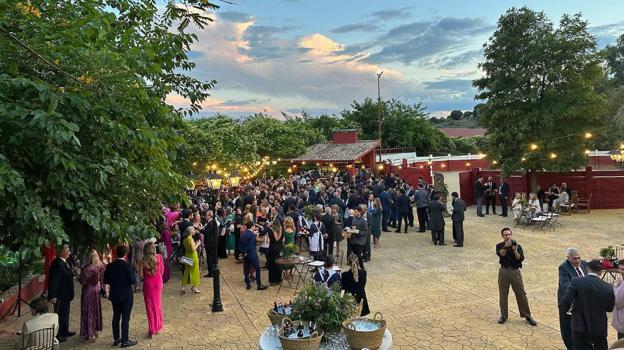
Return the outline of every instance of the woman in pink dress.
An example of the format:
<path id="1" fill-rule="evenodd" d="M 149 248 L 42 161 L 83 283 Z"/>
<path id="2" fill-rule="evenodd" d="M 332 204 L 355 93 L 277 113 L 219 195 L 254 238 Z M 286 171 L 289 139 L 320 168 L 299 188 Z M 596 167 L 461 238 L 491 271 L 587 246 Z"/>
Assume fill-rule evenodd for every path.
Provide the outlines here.
<path id="1" fill-rule="evenodd" d="M 164 219 L 165 219 L 163 230 L 161 233 L 161 239 L 164 243 L 167 251 L 167 257 L 171 257 L 173 255 L 172 238 L 172 230 L 174 230 L 178 221 L 180 218 L 180 212 L 178 209 L 178 204 L 173 204 L 169 208 L 165 207 L 163 210 Z M 164 264 L 163 282 L 166 283 L 170 278 L 170 269 L 169 264 Z"/>
<path id="2" fill-rule="evenodd" d="M 147 242 L 144 247 L 141 272 L 144 282 L 143 287 L 143 291 L 149 330 L 149 334 L 150 338 L 154 335 L 159 333 L 163 327 L 162 306 L 163 275 L 164 269 L 164 263 L 162 255 L 156 253 L 155 243 Z"/>
<path id="3" fill-rule="evenodd" d="M 97 251 L 93 250 L 89 253 L 88 264 L 83 268 L 79 277 L 79 281 L 82 285 L 81 302 L 81 306 L 80 335 L 85 343 L 94 343 L 97 336 L 97 332 L 101 332 L 103 328 L 102 321 L 102 312 L 100 290 L 100 282 L 103 271 L 103 266 L 100 261 Z"/>

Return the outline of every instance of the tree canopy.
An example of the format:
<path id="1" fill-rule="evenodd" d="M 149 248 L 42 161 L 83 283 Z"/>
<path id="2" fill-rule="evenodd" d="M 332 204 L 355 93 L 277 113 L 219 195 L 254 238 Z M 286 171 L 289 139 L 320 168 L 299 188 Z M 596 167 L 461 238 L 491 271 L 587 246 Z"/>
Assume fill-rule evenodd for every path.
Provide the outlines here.
<path id="1" fill-rule="evenodd" d="M 0 178 L 0 244 L 32 253 L 51 240 L 57 243 L 68 239 L 78 244 L 117 242 L 135 234 L 148 236 L 155 233 L 151 224 L 160 217 L 161 202 L 181 193 L 187 183 L 186 177 L 177 172 L 174 150 L 185 141 L 178 132 L 184 127 L 183 115 L 196 112 L 215 82 L 198 81 L 183 73 L 195 67 L 186 54 L 197 37 L 186 30 L 189 25 L 203 27 L 211 21 L 202 13 L 217 7 L 207 1 L 186 0 L 192 11 L 172 1 L 158 7 L 153 1 L 104 0 L 87 2 L 73 2 L 52 0 L 0 3 Z M 188 110 L 175 109 L 164 102 L 167 94 L 177 93 L 192 102 Z"/>
<path id="2" fill-rule="evenodd" d="M 579 168 L 586 164 L 585 150 L 587 146 L 584 136 L 588 130 L 603 126 L 601 118 L 605 111 L 605 99 L 593 89 L 602 76 L 594 37 L 589 33 L 586 22 L 578 15 L 563 15 L 556 29 L 543 12 L 536 12 L 525 7 L 520 9 L 512 8 L 499 18 L 497 29 L 484 46 L 484 61 L 480 66 L 485 73 L 484 77 L 473 82 L 480 92 L 477 98 L 486 101 L 478 110 L 480 121 L 488 129 L 487 134 L 489 141 L 487 152 L 489 158 L 501 164 L 504 174 L 523 169 L 534 173 L 537 169 L 556 170 L 567 170 Z"/>

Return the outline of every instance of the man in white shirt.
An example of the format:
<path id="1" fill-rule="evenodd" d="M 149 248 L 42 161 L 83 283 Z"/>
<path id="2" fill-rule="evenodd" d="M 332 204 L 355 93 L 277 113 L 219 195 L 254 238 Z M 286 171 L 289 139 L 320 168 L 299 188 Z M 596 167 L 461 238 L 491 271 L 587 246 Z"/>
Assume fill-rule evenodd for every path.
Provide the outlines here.
<path id="1" fill-rule="evenodd" d="M 49 302 L 43 298 L 37 298 L 30 303 L 31 311 L 34 317 L 24 322 L 21 332 L 17 332 L 15 340 L 18 349 L 27 348 L 44 348 L 50 345 L 42 343 L 44 339 L 43 337 L 30 337 L 30 334 L 36 331 L 48 328 L 54 327 L 54 340 L 53 338 L 54 349 L 59 349 L 59 343 L 56 338 L 59 328 L 59 319 L 57 314 L 53 313 L 49 313 Z"/>

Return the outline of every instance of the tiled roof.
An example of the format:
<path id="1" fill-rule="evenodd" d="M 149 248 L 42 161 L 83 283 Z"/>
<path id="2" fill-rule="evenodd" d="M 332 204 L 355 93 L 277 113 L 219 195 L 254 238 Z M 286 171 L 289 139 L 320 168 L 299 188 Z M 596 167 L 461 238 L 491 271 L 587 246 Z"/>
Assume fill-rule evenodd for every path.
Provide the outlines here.
<path id="1" fill-rule="evenodd" d="M 362 140 L 354 143 L 338 144 L 330 142 L 326 142 L 310 146 L 305 154 L 290 160 L 294 161 L 353 161 L 359 159 L 379 145 L 378 140 Z"/>
<path id="2" fill-rule="evenodd" d="M 447 135 L 447 136 L 452 137 L 462 137 L 481 136 L 485 135 L 487 129 L 481 128 L 440 128 L 438 129 Z"/>

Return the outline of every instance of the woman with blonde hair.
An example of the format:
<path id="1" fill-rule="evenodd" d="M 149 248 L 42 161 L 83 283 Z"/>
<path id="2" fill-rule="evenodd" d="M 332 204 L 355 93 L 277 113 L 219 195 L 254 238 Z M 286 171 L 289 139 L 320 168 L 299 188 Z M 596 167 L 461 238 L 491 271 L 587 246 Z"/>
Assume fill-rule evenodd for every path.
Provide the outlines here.
<path id="1" fill-rule="evenodd" d="M 370 313 L 365 290 L 366 282 L 366 270 L 360 268 L 359 259 L 357 255 L 352 253 L 348 257 L 348 263 L 350 267 L 349 271 L 343 272 L 341 276 L 341 289 L 352 294 L 355 298 L 357 304 L 361 304 L 361 312 L 360 316 L 364 316 Z"/>
<path id="2" fill-rule="evenodd" d="M 287 216 L 284 221 L 284 245 L 291 244 L 295 244 L 296 228 L 293 218 L 289 216 Z"/>
<path id="3" fill-rule="evenodd" d="M 200 282 L 199 277 L 199 268 L 200 268 L 197 250 L 200 243 L 193 240 L 193 236 L 195 233 L 195 228 L 192 226 L 186 228 L 185 233 L 185 238 L 183 241 L 185 256 L 188 261 L 192 262 L 192 265 L 185 264 L 180 294 L 185 294 L 185 285 L 191 285 L 191 291 L 196 294 L 201 293 L 197 288 Z"/>
<path id="4" fill-rule="evenodd" d="M 156 248 L 153 242 L 148 242 L 144 247 L 143 254 L 141 274 L 143 278 L 143 290 L 145 306 L 147 315 L 149 334 L 150 338 L 159 333 L 163 327 L 162 306 L 163 275 L 164 271 L 164 261 L 162 255 L 156 253 Z"/>
<path id="5" fill-rule="evenodd" d="M 81 308 L 80 335 L 85 343 L 94 343 L 98 332 L 102 332 L 102 312 L 100 291 L 101 287 L 100 283 L 104 267 L 101 262 L 97 251 L 92 249 L 89 254 L 87 264 L 82 270 L 79 277 L 79 281 L 82 285 L 81 300 Z"/>

